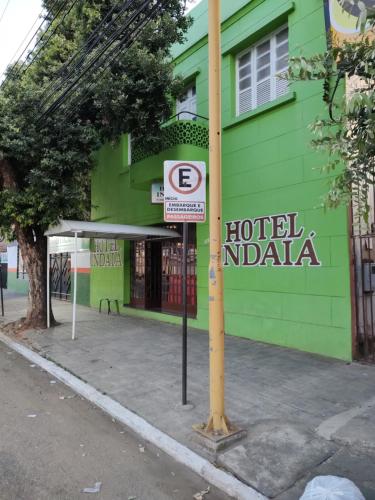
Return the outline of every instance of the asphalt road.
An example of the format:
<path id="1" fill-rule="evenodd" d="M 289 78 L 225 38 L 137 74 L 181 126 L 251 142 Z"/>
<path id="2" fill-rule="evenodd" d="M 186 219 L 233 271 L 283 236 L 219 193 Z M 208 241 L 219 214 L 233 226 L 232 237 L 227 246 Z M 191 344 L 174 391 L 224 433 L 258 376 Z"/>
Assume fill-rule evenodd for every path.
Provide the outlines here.
<path id="1" fill-rule="evenodd" d="M 165 500 L 169 499 L 184 500 L 192 499 L 194 494 L 207 488 L 207 484 L 203 480 L 156 449 L 139 440 L 101 411 L 75 394 L 69 389 L 4 345 L 0 344 L 0 500 L 73 500 L 77 499 L 124 500 Z M 227 496 L 211 487 L 210 493 L 203 500 L 226 500 Z M 93 487 L 97 482 L 101 482 L 100 493 L 82 493 L 83 489 Z"/>

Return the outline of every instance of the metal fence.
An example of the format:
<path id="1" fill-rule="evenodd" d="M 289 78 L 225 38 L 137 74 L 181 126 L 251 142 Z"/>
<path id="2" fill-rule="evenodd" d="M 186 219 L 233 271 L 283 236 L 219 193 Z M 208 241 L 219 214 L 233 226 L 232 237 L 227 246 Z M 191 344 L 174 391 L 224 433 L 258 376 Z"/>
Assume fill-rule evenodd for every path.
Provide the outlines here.
<path id="1" fill-rule="evenodd" d="M 358 216 L 358 210 L 354 202 L 352 208 L 352 234 L 351 236 L 353 293 L 355 319 L 354 350 L 357 358 L 365 362 L 375 363 L 375 219 L 374 202 L 375 198 L 373 189 L 369 195 L 370 211 L 367 222 L 363 217 Z"/>
<path id="2" fill-rule="evenodd" d="M 60 253 L 58 254 L 51 254 L 50 258 L 51 280 L 51 295 L 55 298 L 63 300 L 70 300 L 71 290 L 71 261 L 69 253 Z"/>

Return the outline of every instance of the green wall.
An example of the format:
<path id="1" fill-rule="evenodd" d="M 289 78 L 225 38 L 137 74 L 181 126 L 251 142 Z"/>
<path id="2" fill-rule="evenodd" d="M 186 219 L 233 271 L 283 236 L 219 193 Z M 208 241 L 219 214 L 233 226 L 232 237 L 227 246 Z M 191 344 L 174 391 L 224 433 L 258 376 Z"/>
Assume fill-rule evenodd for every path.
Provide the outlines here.
<path id="1" fill-rule="evenodd" d="M 10 291 L 21 293 L 28 293 L 29 288 L 29 284 L 28 279 L 17 279 L 17 275 L 16 271 L 9 271 L 8 269 L 7 285 L 7 289 Z"/>
<path id="2" fill-rule="evenodd" d="M 322 267 L 225 267 L 225 291 L 226 333 L 344 359 L 351 360 L 351 324 L 347 213 L 345 209 L 325 212 L 320 208 L 321 198 L 327 190 L 328 179 L 319 172 L 326 158 L 313 151 L 310 144 L 312 138 L 308 126 L 319 114 L 324 115 L 321 82 L 293 83 L 287 96 L 238 118 L 235 114 L 235 84 L 234 63 L 237 52 L 288 21 L 290 55 L 306 55 L 324 51 L 326 46 L 323 0 L 254 0 L 250 2 L 243 0 L 223 4 L 223 124 L 223 222 L 288 212 L 299 212 L 298 224 L 316 233 L 315 245 Z M 116 146 L 105 145 L 98 155 L 98 164 L 93 176 L 93 220 L 148 225 L 162 222 L 162 207 L 150 204 L 150 182 L 161 178 L 163 158 L 207 161 L 207 150 L 185 145 L 180 151 L 168 151 L 131 166 L 127 166 L 127 136 Z M 193 12 L 195 20 L 184 49 L 176 48 L 176 71 L 188 80 L 196 76 L 198 114 L 208 116 L 208 77 L 207 42 L 203 28 L 207 23 L 207 0 L 203 1 Z M 125 247 L 123 267 L 110 269 L 91 269 L 91 305 L 97 306 L 99 298 L 108 294 L 127 302 L 129 291 L 129 252 Z M 189 320 L 192 327 L 208 328 L 208 224 L 197 224 L 198 257 L 198 318 Z M 177 322 L 180 318 L 126 308 L 127 313 Z"/>
<path id="3" fill-rule="evenodd" d="M 86 306 L 90 306 L 90 272 L 77 272 L 77 303 Z"/>

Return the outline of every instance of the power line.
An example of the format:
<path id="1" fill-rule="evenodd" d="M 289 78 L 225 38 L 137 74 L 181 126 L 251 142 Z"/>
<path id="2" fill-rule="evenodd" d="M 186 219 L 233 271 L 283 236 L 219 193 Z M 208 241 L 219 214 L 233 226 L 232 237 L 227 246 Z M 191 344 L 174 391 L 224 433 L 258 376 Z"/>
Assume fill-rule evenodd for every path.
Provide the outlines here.
<path id="1" fill-rule="evenodd" d="M 47 18 L 47 16 L 43 17 L 41 13 L 40 13 L 32 28 L 28 31 L 30 32 L 35 25 L 38 19 L 42 16 L 43 18 L 42 22 L 41 22 L 31 38 L 26 46 L 15 63 L 13 65 L 9 73 L 10 76 L 15 74 L 17 65 L 19 63 L 23 56 L 27 51 L 33 41 L 37 36 L 44 24 Z M 55 0 L 50 8 L 50 11 L 58 4 L 59 0 Z M 1 89 L 2 84 L 3 86 L 4 81 L 0 86 Z M 24 40 L 26 39 L 28 35 L 27 34 Z M 20 49 L 17 49 L 17 53 L 18 51 Z M 22 42 L 21 46 L 24 43 Z M 4 71 L 3 75 L 6 72 Z"/>
<path id="2" fill-rule="evenodd" d="M 101 68 L 101 74 L 98 75 L 98 78 L 95 78 L 89 86 L 84 95 L 77 94 L 75 98 L 68 108 L 71 107 L 71 112 L 64 116 L 69 119 L 74 114 L 75 110 L 74 105 L 79 99 L 81 103 L 86 102 L 89 96 L 90 92 L 99 82 L 103 78 L 105 71 L 113 62 L 122 50 L 131 46 L 136 40 L 136 38 L 139 33 L 153 18 L 153 14 L 156 14 L 161 7 L 164 0 L 157 0 L 156 4 L 152 9 L 148 16 L 134 29 L 132 34 L 136 33 L 135 38 L 128 37 L 125 43 L 121 43 L 111 51 L 112 57 L 106 59 L 106 64 Z"/>
<path id="3" fill-rule="evenodd" d="M 0 16 L 0 24 L 1 22 L 2 21 L 4 17 L 8 7 L 10 3 L 10 0 L 7 0 L 7 1 L 3 10 Z"/>
<path id="4" fill-rule="evenodd" d="M 98 45 L 101 38 L 106 34 L 104 30 L 103 34 L 100 31 L 114 11 L 120 6 L 120 9 L 116 16 L 106 25 L 106 29 L 109 30 L 121 16 L 125 11 L 128 8 L 133 4 L 135 0 L 123 1 L 122 5 L 118 4 L 112 7 L 112 8 L 103 19 L 89 38 L 83 47 L 76 52 L 59 70 L 56 76 L 63 76 L 64 71 L 67 70 L 67 74 L 59 81 L 58 79 L 54 82 L 52 81 L 45 90 L 41 104 L 42 108 L 54 94 L 63 88 L 64 84 L 69 81 L 76 69 L 80 68 L 85 58 L 90 51 L 93 52 Z M 70 69 L 69 67 L 78 56 L 79 58 Z"/>
<path id="5" fill-rule="evenodd" d="M 107 51 L 123 34 L 125 30 L 130 24 L 149 4 L 151 0 L 145 0 L 139 10 L 130 17 L 125 25 L 126 26 L 120 26 L 108 40 L 101 49 L 98 55 L 94 56 L 87 66 L 75 80 L 69 84 L 67 88 L 49 107 L 42 115 L 43 116 L 51 112 L 53 112 L 60 107 L 67 95 L 71 93 L 79 82 L 95 65 L 102 57 Z"/>
<path id="6" fill-rule="evenodd" d="M 12 57 L 11 56 L 11 61 L 15 58 L 20 50 L 21 49 L 28 38 L 39 19 L 42 17 L 41 12 L 37 17 L 33 24 L 21 42 L 19 46 L 16 50 Z M 45 18 L 44 17 L 43 24 L 45 20 Z"/>
<path id="7" fill-rule="evenodd" d="M 41 17 L 41 13 L 40 13 L 29 30 L 11 58 L 10 59 L 10 63 L 15 59 L 18 53 L 21 49 L 28 38 L 33 29 L 40 18 Z M 4 75 L 6 70 L 4 70 L 0 76 L 0 78 Z"/>
<path id="8" fill-rule="evenodd" d="M 33 57 L 26 68 L 23 73 L 24 74 L 35 60 L 36 58 L 56 32 L 59 27 L 65 19 L 72 9 L 78 0 L 73 0 L 72 4 L 68 10 L 64 15 L 62 19 L 54 29 L 43 45 L 38 49 L 36 54 Z M 41 42 L 46 35 L 53 24 L 53 21 L 58 18 L 59 14 L 63 11 L 68 4 L 69 0 L 65 0 L 65 1 L 58 10 L 54 17 L 51 21 L 47 28 L 43 33 L 40 39 L 38 40 L 37 45 Z M 19 73 L 27 62 L 27 58 L 26 58 L 19 69 Z"/>

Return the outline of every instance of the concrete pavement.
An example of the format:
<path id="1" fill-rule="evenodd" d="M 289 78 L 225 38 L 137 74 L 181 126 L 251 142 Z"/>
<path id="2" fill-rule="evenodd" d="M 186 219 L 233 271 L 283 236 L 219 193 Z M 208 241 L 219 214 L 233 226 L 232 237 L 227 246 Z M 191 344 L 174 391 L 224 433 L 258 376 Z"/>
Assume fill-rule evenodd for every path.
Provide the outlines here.
<path id="1" fill-rule="evenodd" d="M 91 497 L 106 500 L 147 500 L 192 499 L 194 494 L 207 488 L 207 484 L 203 480 L 169 458 L 163 453 L 131 435 L 120 425 L 111 421 L 108 416 L 75 394 L 66 387 L 7 347 L 0 344 L 0 500 L 77 500 Z M 226 500 L 225 495 L 212 488 L 207 500 Z M 82 489 L 94 487 L 96 482 L 101 482 L 100 492 L 96 494 L 83 493 Z"/>
<path id="2" fill-rule="evenodd" d="M 226 389 L 227 411 L 229 418 L 249 430 L 248 439 L 219 456 L 212 456 L 195 441 L 191 426 L 206 419 L 208 412 L 208 340 L 205 332 L 189 330 L 189 360 L 188 395 L 195 407 L 189 411 L 182 411 L 178 404 L 180 400 L 180 329 L 172 325 L 137 318 L 101 315 L 96 311 L 82 307 L 78 311 L 77 341 L 70 341 L 70 304 L 55 302 L 55 316 L 62 324 L 45 332 L 29 332 L 23 340 L 46 357 L 53 360 L 190 448 L 215 461 L 267 496 L 293 500 L 298 498 L 308 479 L 323 471 L 331 471 L 354 480 L 368 499 L 375 499 L 375 485 L 374 474 L 365 475 L 364 470 L 375 470 L 375 367 L 355 363 L 351 364 L 232 337 L 226 337 Z M 7 301 L 8 319 L 19 317 L 25 308 L 25 298 Z"/>

